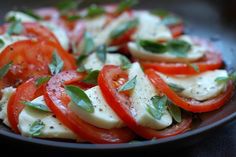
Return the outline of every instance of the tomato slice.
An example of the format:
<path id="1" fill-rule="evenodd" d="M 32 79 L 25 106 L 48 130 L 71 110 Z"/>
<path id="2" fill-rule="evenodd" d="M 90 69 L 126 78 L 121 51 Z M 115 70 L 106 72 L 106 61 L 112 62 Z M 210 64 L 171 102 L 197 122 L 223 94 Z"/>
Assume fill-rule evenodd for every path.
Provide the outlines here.
<path id="1" fill-rule="evenodd" d="M 39 92 L 38 89 L 35 84 L 35 79 L 32 78 L 19 86 L 16 90 L 16 91 L 11 97 L 8 103 L 7 110 L 8 119 L 11 127 L 14 132 L 19 133 L 18 126 L 19 119 L 19 115 L 24 108 L 25 106 L 22 104 L 20 103 L 23 101 L 29 101 L 33 100 L 36 96 L 35 95 L 36 91 Z M 42 89 L 40 92 L 41 96 L 42 94 Z"/>
<path id="2" fill-rule="evenodd" d="M 80 74 L 75 71 L 64 71 L 52 77 L 48 82 L 44 96 L 46 102 L 48 106 L 62 123 L 69 128 L 76 134 L 80 137 L 93 143 L 122 143 L 127 142 L 133 139 L 134 137 L 133 133 L 128 129 L 127 128 L 115 129 L 105 130 L 107 129 L 101 129 L 91 125 L 83 121 L 70 110 L 67 105 L 70 101 L 70 100 L 69 96 L 65 93 L 64 84 L 66 82 L 70 82 L 70 80 L 78 79 L 78 81 L 82 79 L 83 75 Z"/>
<path id="3" fill-rule="evenodd" d="M 7 80 L 11 80 L 11 85 L 15 85 L 15 83 L 25 81 L 34 76 L 48 75 L 50 72 L 48 66 L 51 62 L 53 53 L 55 50 L 62 59 L 64 63 L 64 70 L 75 69 L 76 67 L 75 61 L 73 57 L 68 53 L 59 45 L 53 42 L 41 40 L 25 40 L 23 41 L 19 41 L 12 44 L 5 48 L 1 54 L 0 55 L 0 67 L 2 67 L 6 64 L 12 61 L 13 65 L 10 69 L 7 75 L 5 76 Z"/>
<path id="4" fill-rule="evenodd" d="M 201 102 L 191 99 L 186 99 L 179 96 L 172 90 L 171 89 L 154 70 L 150 69 L 151 70 L 147 70 L 146 73 L 150 80 L 156 88 L 165 94 L 173 103 L 182 108 L 185 110 L 193 112 L 207 112 L 215 110 L 221 107 L 229 101 L 233 93 L 233 91 L 234 87 L 232 82 L 230 80 L 228 83 L 226 89 L 226 91 L 222 92 L 220 95 L 215 98 Z"/>
<path id="5" fill-rule="evenodd" d="M 128 30 L 123 34 L 119 37 L 112 40 L 111 45 L 115 45 L 113 46 L 118 45 L 122 45 L 128 43 L 130 40 L 131 42 L 131 39 L 132 35 L 136 32 L 137 28 L 132 28 Z"/>
<path id="6" fill-rule="evenodd" d="M 188 64 L 184 63 L 170 63 L 160 62 L 162 63 L 157 62 L 141 61 L 141 63 L 145 70 L 146 69 L 153 69 L 166 74 L 175 75 L 181 74 L 188 75 L 198 74 L 200 72 L 204 72 L 210 70 L 214 70 L 220 68 L 223 64 L 223 62 L 220 54 L 218 53 L 211 52 L 207 52 L 204 58 L 199 61 L 191 63 L 194 64 L 198 67 L 199 71 L 196 71 L 193 67 Z"/>
<path id="7" fill-rule="evenodd" d="M 102 92 L 105 99 L 109 105 L 129 128 L 130 128 L 139 135 L 147 139 L 158 138 L 163 138 L 176 135 L 184 132 L 188 130 L 191 124 L 192 120 L 192 118 L 188 116 L 189 117 L 184 117 L 184 118 L 180 124 L 172 126 L 173 127 L 159 131 L 144 127 L 140 126 L 136 121 L 134 117 L 136 113 L 136 112 L 131 105 L 127 95 L 124 93 L 119 93 L 117 90 L 117 83 L 119 83 L 121 79 L 122 80 L 128 80 L 128 74 L 120 69 L 121 68 L 116 66 L 110 65 L 105 65 L 99 74 L 98 79 L 98 84 Z"/>

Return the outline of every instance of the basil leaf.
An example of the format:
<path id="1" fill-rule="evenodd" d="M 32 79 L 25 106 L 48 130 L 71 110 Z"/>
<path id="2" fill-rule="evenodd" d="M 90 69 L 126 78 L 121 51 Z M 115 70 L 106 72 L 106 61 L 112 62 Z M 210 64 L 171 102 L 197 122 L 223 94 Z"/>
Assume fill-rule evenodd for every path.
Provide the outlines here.
<path id="1" fill-rule="evenodd" d="M 15 18 L 15 20 L 11 22 L 9 27 L 7 31 L 8 34 L 10 35 L 14 34 L 18 35 L 21 34 L 24 28 L 20 20 L 16 20 Z"/>
<path id="2" fill-rule="evenodd" d="M 52 75 L 58 74 L 62 69 L 64 65 L 64 62 L 63 61 L 58 54 L 57 51 L 54 51 L 52 56 L 52 60 L 50 65 L 49 63 L 49 68 Z"/>
<path id="3" fill-rule="evenodd" d="M 235 84 L 236 80 L 236 72 L 232 72 L 229 74 L 230 80 L 232 80 Z"/>
<path id="4" fill-rule="evenodd" d="M 175 25 L 179 24 L 183 22 L 182 19 L 181 19 L 178 17 L 174 15 L 168 15 L 164 17 L 161 22 L 162 23 L 165 25 Z"/>
<path id="5" fill-rule="evenodd" d="M 158 43 L 152 41 L 146 40 L 140 40 L 139 43 L 140 46 L 147 51 L 154 53 L 163 53 L 167 52 L 167 48 L 164 44 Z"/>
<path id="6" fill-rule="evenodd" d="M 37 20 L 42 20 L 42 17 L 37 14 L 32 10 L 28 9 L 21 10 L 21 12 L 25 14 L 26 14 L 31 17 Z"/>
<path id="7" fill-rule="evenodd" d="M 121 63 L 121 68 L 122 70 L 126 70 L 130 68 L 132 64 L 131 63 L 129 59 L 125 56 L 121 55 L 120 57 Z"/>
<path id="8" fill-rule="evenodd" d="M 134 88 L 136 84 L 136 80 L 137 76 L 135 76 L 135 77 L 128 81 L 118 89 L 118 92 L 126 91 L 130 90 Z"/>
<path id="9" fill-rule="evenodd" d="M 172 103 L 170 101 L 168 104 L 168 109 L 170 113 L 176 122 L 180 123 L 182 121 L 181 112 L 180 108 Z"/>
<path id="10" fill-rule="evenodd" d="M 11 62 L 5 65 L 1 68 L 0 69 L 0 79 L 4 79 L 3 78 L 7 73 L 12 66 L 13 64 L 13 62 Z"/>
<path id="11" fill-rule="evenodd" d="M 90 33 L 89 32 L 85 32 L 84 35 L 84 46 L 82 54 L 87 55 L 91 53 L 95 48 L 95 45 L 92 37 Z"/>
<path id="12" fill-rule="evenodd" d="M 86 72 L 88 70 L 82 65 L 79 67 L 78 67 L 76 71 L 79 72 Z"/>
<path id="13" fill-rule="evenodd" d="M 49 76 L 44 76 L 46 77 L 41 77 L 36 79 L 36 86 L 38 87 L 43 84 L 49 81 L 51 77 Z"/>
<path id="14" fill-rule="evenodd" d="M 67 18 L 68 21 L 75 21 L 82 18 L 81 17 L 80 15 L 68 15 Z"/>
<path id="15" fill-rule="evenodd" d="M 149 114 L 154 118 L 158 120 L 160 120 L 164 113 L 166 109 L 167 103 L 167 97 L 165 96 L 153 96 L 151 99 L 152 105 L 147 105 L 147 108 L 146 109 Z"/>
<path id="16" fill-rule="evenodd" d="M 79 67 L 81 65 L 83 61 L 87 58 L 87 55 L 82 54 L 76 59 L 76 63 Z"/>
<path id="17" fill-rule="evenodd" d="M 87 17 L 91 18 L 97 16 L 98 16 L 105 13 L 105 9 L 103 7 L 99 7 L 99 6 L 93 4 L 93 5 L 90 6 L 87 10 L 86 18 Z"/>
<path id="18" fill-rule="evenodd" d="M 88 73 L 88 74 L 82 81 L 89 84 L 97 85 L 97 79 L 100 71 L 99 70 L 95 70 Z"/>
<path id="19" fill-rule="evenodd" d="M 102 45 L 98 47 L 96 51 L 95 50 L 96 55 L 101 62 L 105 63 L 106 61 L 107 54 L 106 56 L 107 52 L 107 47 L 104 45 Z"/>
<path id="20" fill-rule="evenodd" d="M 5 43 L 1 38 L 0 41 L 0 48 L 4 47 Z"/>
<path id="21" fill-rule="evenodd" d="M 138 20 L 136 19 L 129 21 L 121 24 L 111 32 L 110 36 L 113 40 L 114 39 L 119 37 L 129 30 L 137 26 L 138 22 Z"/>
<path id="22" fill-rule="evenodd" d="M 39 136 L 40 135 L 42 130 L 45 128 L 45 124 L 40 120 L 38 120 L 34 122 L 31 126 L 29 130 L 29 133 L 34 137 Z"/>
<path id="23" fill-rule="evenodd" d="M 162 18 L 170 15 L 170 12 L 166 10 L 162 9 L 156 9 L 151 11 L 152 14 L 157 16 L 162 17 Z"/>
<path id="24" fill-rule="evenodd" d="M 177 92 L 181 92 L 185 90 L 184 88 L 176 84 L 172 83 L 168 83 L 168 85 L 173 91 Z"/>
<path id="25" fill-rule="evenodd" d="M 228 82 L 229 78 L 230 77 L 217 77 L 215 80 L 216 83 L 219 84 L 226 84 Z"/>
<path id="26" fill-rule="evenodd" d="M 49 108 L 44 104 L 38 103 L 33 103 L 29 101 L 22 101 L 21 103 L 32 108 L 42 111 L 47 112 L 51 112 Z"/>
<path id="27" fill-rule="evenodd" d="M 135 5 L 138 4 L 138 0 L 126 0 L 122 1 L 121 3 L 119 3 L 118 7 L 117 5 L 116 13 L 122 13 L 122 12 L 131 8 Z"/>
<path id="28" fill-rule="evenodd" d="M 79 1 L 75 0 L 66 0 L 59 2 L 56 7 L 61 11 L 67 11 L 76 10 L 77 9 L 79 5 Z"/>
<path id="29" fill-rule="evenodd" d="M 92 113 L 94 112 L 94 108 L 91 101 L 84 91 L 79 88 L 75 86 L 71 86 L 71 85 L 69 86 L 65 86 L 66 92 L 70 97 L 72 102 L 76 104 L 76 105 L 82 109 L 87 112 Z"/>
<path id="30" fill-rule="evenodd" d="M 198 65 L 194 64 L 195 63 L 191 63 L 187 65 L 191 67 L 197 72 L 200 72 Z"/>
<path id="31" fill-rule="evenodd" d="M 188 51 L 191 49 L 191 45 L 187 42 L 182 40 L 174 39 L 175 40 L 171 40 L 167 42 L 167 44 L 168 52 L 174 54 L 178 57 L 186 57 Z"/>

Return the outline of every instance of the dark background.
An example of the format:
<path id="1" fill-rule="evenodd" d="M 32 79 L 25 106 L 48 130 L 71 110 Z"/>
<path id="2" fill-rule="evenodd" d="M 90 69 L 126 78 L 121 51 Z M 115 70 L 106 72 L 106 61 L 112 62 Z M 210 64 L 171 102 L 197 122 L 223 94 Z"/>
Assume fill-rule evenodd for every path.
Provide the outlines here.
<path id="1" fill-rule="evenodd" d="M 177 13 L 186 20 L 187 32 L 209 39 L 223 51 L 235 55 L 236 45 L 235 43 L 236 39 L 236 0 L 161 0 L 143 0 L 139 7 L 152 8 L 164 8 Z M 209 133 L 208 136 L 201 137 L 199 142 L 189 146 L 173 151 L 174 148 L 168 148 L 163 152 L 152 150 L 137 150 L 127 153 L 120 154 L 119 152 L 114 152 L 107 154 L 105 149 L 102 154 L 103 156 L 107 155 L 111 156 L 118 155 L 120 156 L 124 154 L 128 155 L 163 156 L 182 156 L 205 157 L 232 157 L 236 156 L 236 120 L 224 126 L 222 126 Z M 92 154 L 89 152 L 78 152 L 64 151 L 56 149 L 49 149 L 46 147 L 38 147 L 11 142 L 4 141 L 0 137 L 0 156 L 5 153 L 9 154 L 18 153 L 33 156 L 37 155 L 44 156 L 70 156 L 74 155 L 79 156 L 88 156 Z M 35 8 L 39 6 L 47 6 L 56 2 L 57 0 L 9 0 L 5 1 L 0 1 L 0 19 L 3 19 L 5 13 L 10 9 L 28 6 Z M 226 57 L 228 58 L 223 58 L 230 64 L 236 65 L 234 59 Z M 93 156 L 98 156 L 98 154 L 93 154 Z M 85 0 L 88 4 L 90 2 Z M 190 140 L 189 143 L 193 144 Z"/>

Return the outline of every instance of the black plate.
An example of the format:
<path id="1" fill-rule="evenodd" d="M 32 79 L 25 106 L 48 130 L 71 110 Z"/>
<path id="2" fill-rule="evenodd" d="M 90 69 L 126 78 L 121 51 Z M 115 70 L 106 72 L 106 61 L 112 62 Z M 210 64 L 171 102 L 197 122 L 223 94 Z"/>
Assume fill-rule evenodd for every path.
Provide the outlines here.
<path id="1" fill-rule="evenodd" d="M 235 42 L 236 37 L 235 24 L 233 21 L 235 18 L 234 7 L 230 7 L 235 5 L 235 1 L 231 0 L 223 0 L 225 1 L 217 0 L 215 1 L 191 0 L 140 0 L 140 4 L 136 8 L 143 9 L 163 8 L 175 12 L 185 19 L 187 27 L 186 32 L 195 35 L 211 40 L 222 53 L 225 63 L 227 69 L 236 69 L 236 53 L 235 55 L 236 46 Z M 152 141 L 144 141 L 128 144 L 104 145 L 96 144 L 85 144 L 66 142 L 54 141 L 38 139 L 26 138 L 15 134 L 8 130 L 4 125 L 0 124 L 0 133 L 1 139 L 11 143 L 21 144 L 22 143 L 29 144 L 38 148 L 46 148 L 44 147 L 60 150 L 88 151 L 88 150 L 92 151 L 111 150 L 142 150 L 135 148 L 162 150 L 173 148 L 177 149 L 177 148 L 186 146 L 195 143 L 203 138 L 207 133 L 224 124 L 236 118 L 236 109 L 235 105 L 236 101 L 236 96 L 234 96 L 230 102 L 222 108 L 216 111 L 199 115 L 202 120 L 201 122 L 194 126 L 193 130 L 189 131 L 186 133 L 169 138 Z M 0 13 L 2 18 L 7 11 L 17 7 L 30 7 L 35 8 L 55 4 L 56 0 L 42 0 L 38 1 L 28 0 L 9 0 L 3 4 L 1 4 L 1 8 Z M 89 5 L 92 1 L 86 1 Z"/>

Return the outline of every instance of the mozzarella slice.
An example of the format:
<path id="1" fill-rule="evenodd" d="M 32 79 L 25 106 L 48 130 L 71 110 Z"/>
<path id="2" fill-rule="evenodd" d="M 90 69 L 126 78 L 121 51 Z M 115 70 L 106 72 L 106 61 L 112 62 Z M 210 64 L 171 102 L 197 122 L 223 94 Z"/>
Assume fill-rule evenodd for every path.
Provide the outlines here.
<path id="1" fill-rule="evenodd" d="M 35 18 L 32 17 L 22 12 L 16 11 L 11 11 L 7 13 L 5 17 L 6 20 L 8 20 L 12 18 L 12 17 L 16 18 L 16 19 L 21 21 L 22 22 L 35 22 L 36 21 Z"/>
<path id="2" fill-rule="evenodd" d="M 20 114 L 19 117 L 19 122 L 18 127 L 20 131 L 23 136 L 31 136 L 30 132 L 29 131 L 31 126 L 34 122 L 38 120 L 42 121 L 45 125 L 45 127 L 46 128 L 42 129 L 41 134 L 37 137 L 44 138 L 51 138 L 70 139 L 76 139 L 76 135 L 70 130 L 62 124 L 54 117 L 52 113 L 41 111 L 31 108 L 26 106 Z M 43 96 L 41 96 L 31 101 L 34 103 L 38 103 L 46 105 L 44 100 Z"/>
<path id="3" fill-rule="evenodd" d="M 87 122 L 97 127 L 106 129 L 119 128 L 124 126 L 124 124 L 118 117 L 115 113 L 109 106 L 104 99 L 100 89 L 98 86 L 96 86 L 92 88 L 85 91 L 85 92 L 90 99 L 94 107 L 94 112 L 92 113 L 87 112 L 82 109 L 78 106 L 72 102 L 69 105 L 70 109 L 75 113 L 82 119 Z"/>
<path id="4" fill-rule="evenodd" d="M 133 57 L 144 60 L 152 61 L 169 62 L 191 62 L 196 61 L 204 57 L 205 53 L 207 50 L 205 46 L 202 46 L 194 44 L 189 36 L 181 36 L 179 39 L 183 40 L 191 44 L 192 45 L 191 50 L 187 53 L 186 57 L 179 57 L 174 54 L 166 52 L 167 53 L 163 53 L 157 54 L 159 53 L 153 53 L 148 51 L 144 49 L 136 43 L 134 42 L 130 42 L 128 45 L 130 51 Z"/>
<path id="5" fill-rule="evenodd" d="M 225 86 L 224 84 L 219 84 L 214 80 L 218 77 L 226 77 L 228 76 L 227 71 L 223 70 L 213 70 L 215 71 L 210 71 L 202 73 L 197 75 L 189 76 L 179 76 L 173 77 L 175 76 L 169 76 L 159 73 L 158 73 L 165 82 L 169 84 L 175 84 L 185 89 L 183 91 L 178 93 L 180 95 L 188 98 L 192 98 L 201 101 L 207 100 L 213 98 L 217 96 L 224 90 Z"/>
<path id="6" fill-rule="evenodd" d="M 24 36 L 10 36 L 7 34 L 2 34 L 4 35 L 0 35 L 0 41 L 1 39 L 4 43 L 4 44 L 0 49 L 0 53 L 8 46 L 18 41 L 25 40 L 29 39 L 28 38 Z"/>
<path id="7" fill-rule="evenodd" d="M 83 63 L 83 64 L 85 68 L 85 69 L 100 70 L 101 70 L 104 65 L 115 65 L 120 66 L 122 64 L 121 61 L 121 55 L 119 54 L 113 54 L 107 53 L 107 56 L 105 64 L 99 60 L 96 54 L 95 53 L 91 53 L 93 54 L 89 55 Z"/>
<path id="8" fill-rule="evenodd" d="M 172 118 L 168 111 L 166 110 L 160 120 L 154 118 L 150 115 L 146 109 L 148 105 L 152 103 L 151 98 L 156 95 L 157 95 L 157 93 L 155 89 L 149 80 L 145 75 L 140 66 L 139 63 L 134 63 L 129 70 L 129 79 L 133 79 L 136 75 L 136 83 L 135 87 L 132 92 L 130 99 L 132 105 L 136 111 L 135 119 L 140 125 L 154 129 L 162 129 L 167 127 L 171 125 L 172 123 Z"/>
<path id="9" fill-rule="evenodd" d="M 52 31 L 52 32 L 58 40 L 63 48 L 66 50 L 69 50 L 69 39 L 67 35 L 66 30 L 63 28 L 62 27 L 50 22 L 40 22 L 40 24 L 41 24 L 47 28 L 51 31 Z"/>
<path id="10" fill-rule="evenodd" d="M 15 91 L 16 89 L 12 87 L 9 87 L 5 88 L 1 90 L 2 94 L 2 97 L 0 101 L 0 119 L 3 120 L 3 123 L 10 127 L 10 126 L 7 115 L 7 108 L 8 102 L 11 96 Z"/>
<path id="11" fill-rule="evenodd" d="M 135 40 L 138 39 L 142 39 L 154 41 L 164 41 L 172 39 L 172 35 L 169 29 L 163 24 L 161 24 L 161 21 L 159 17 L 155 16 L 150 13 L 146 11 L 139 11 L 134 14 L 139 20 L 139 25 L 137 31 L 133 36 L 134 41 Z"/>

